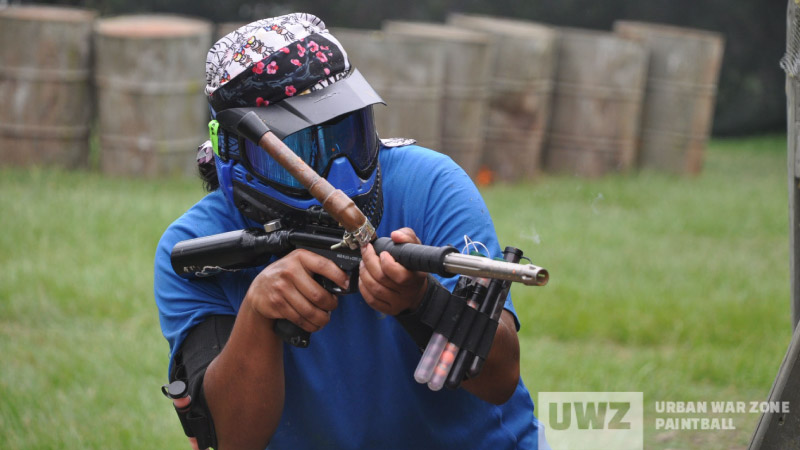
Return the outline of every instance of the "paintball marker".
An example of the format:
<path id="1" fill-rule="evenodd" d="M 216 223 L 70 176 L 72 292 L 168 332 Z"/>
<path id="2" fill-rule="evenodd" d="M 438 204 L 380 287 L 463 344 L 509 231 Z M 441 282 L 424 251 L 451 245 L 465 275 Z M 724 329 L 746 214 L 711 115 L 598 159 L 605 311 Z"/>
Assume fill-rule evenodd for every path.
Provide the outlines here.
<path id="1" fill-rule="evenodd" d="M 350 277 L 350 291 L 345 292 L 329 280 L 322 277 L 316 277 L 321 285 L 334 294 L 342 295 L 358 290 L 358 269 L 361 258 L 360 251 L 340 244 L 343 238 L 344 230 L 321 225 L 307 225 L 299 229 L 282 229 L 279 220 L 268 223 L 264 228 L 250 228 L 182 241 L 175 245 L 171 254 L 171 263 L 175 273 L 185 278 L 211 276 L 224 271 L 232 271 L 265 265 L 274 257 L 280 257 L 297 248 L 309 250 L 331 260 Z M 457 274 L 520 282 L 527 285 L 541 286 L 547 283 L 549 276 L 545 269 L 529 264 L 523 265 L 458 253 L 456 248 L 451 246 L 437 247 L 414 244 L 396 244 L 389 238 L 378 238 L 372 243 L 377 254 L 386 250 L 401 264 L 410 270 L 429 272 L 445 277 L 451 277 Z M 276 321 L 276 332 L 290 344 L 301 347 L 308 347 L 310 334 L 285 320 Z"/>

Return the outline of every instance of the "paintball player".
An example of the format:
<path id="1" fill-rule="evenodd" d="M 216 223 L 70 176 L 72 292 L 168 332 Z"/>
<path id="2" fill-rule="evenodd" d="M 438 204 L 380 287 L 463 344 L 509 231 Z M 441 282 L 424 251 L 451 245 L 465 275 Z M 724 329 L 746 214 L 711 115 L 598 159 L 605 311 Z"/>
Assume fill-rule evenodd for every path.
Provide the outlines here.
<path id="1" fill-rule="evenodd" d="M 508 298 L 490 352 L 479 376 L 463 381 L 460 388 L 433 391 L 412 377 L 419 358 L 431 331 L 418 317 L 435 289 L 454 289 L 455 280 L 407 270 L 385 252 L 377 255 L 371 244 L 362 248 L 357 286 L 349 286 L 350 278 L 329 259 L 299 248 L 263 266 L 192 279 L 178 277 L 169 263 L 171 250 L 179 241 L 257 226 L 279 218 L 283 227 L 299 227 L 320 216 L 320 204 L 267 153 L 245 137 L 220 129 L 212 146 L 201 146 L 198 156 L 200 171 L 209 193 L 166 229 L 156 251 L 154 289 L 162 330 L 170 346 L 169 378 L 185 382 L 182 425 L 200 448 L 235 449 L 387 449 L 539 448 L 540 428 L 531 398 L 519 375 L 518 321 Z M 380 140 L 373 123 L 372 108 L 383 101 L 351 64 L 344 49 L 317 16 L 297 13 L 253 22 L 221 38 L 208 52 L 206 93 L 213 117 L 230 108 L 253 108 L 266 123 L 290 124 L 281 139 L 307 164 L 353 200 L 375 226 L 377 236 L 390 236 L 395 243 L 420 243 L 433 246 L 458 245 L 466 236 L 485 245 L 493 255 L 502 255 L 487 208 L 470 179 L 449 157 L 415 145 L 413 139 Z M 278 319 L 286 319 L 314 335 L 308 349 L 286 345 L 272 328 Z M 351 294 L 337 296 L 320 285 L 319 275 Z"/>

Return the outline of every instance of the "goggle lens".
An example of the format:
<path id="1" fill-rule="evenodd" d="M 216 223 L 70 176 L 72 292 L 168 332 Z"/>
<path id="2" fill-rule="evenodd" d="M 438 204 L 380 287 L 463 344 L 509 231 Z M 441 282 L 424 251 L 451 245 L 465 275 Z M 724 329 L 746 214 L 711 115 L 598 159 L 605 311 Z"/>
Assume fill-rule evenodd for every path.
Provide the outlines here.
<path id="1" fill-rule="evenodd" d="M 321 176 L 326 176 L 331 162 L 338 157 L 347 157 L 358 175 L 366 178 L 373 167 L 379 146 L 371 107 L 366 107 L 322 124 L 309 127 L 288 136 L 282 141 Z M 269 183 L 297 189 L 303 189 L 302 185 L 284 168 L 253 142 L 241 138 L 245 147 L 243 158 L 250 171 L 259 178 Z"/>

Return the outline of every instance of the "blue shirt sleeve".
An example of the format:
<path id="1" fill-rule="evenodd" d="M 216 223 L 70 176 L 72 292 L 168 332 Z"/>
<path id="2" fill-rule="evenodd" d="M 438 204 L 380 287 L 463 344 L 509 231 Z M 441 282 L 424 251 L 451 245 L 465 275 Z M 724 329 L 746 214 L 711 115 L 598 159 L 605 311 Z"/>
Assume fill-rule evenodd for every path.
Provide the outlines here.
<path id="1" fill-rule="evenodd" d="M 205 317 L 212 315 L 235 315 L 245 292 L 241 291 L 250 284 L 223 283 L 210 279 L 184 279 L 176 274 L 171 266 L 170 254 L 175 244 L 183 240 L 228 231 L 222 214 L 228 212 L 219 210 L 224 200 L 218 191 L 207 196 L 167 228 L 162 236 L 156 248 L 154 278 L 154 292 L 162 333 L 169 343 L 170 351 L 170 370 L 174 355 L 191 328 L 203 321 Z M 245 274 L 223 274 L 222 277 L 241 276 Z"/>
<path id="2" fill-rule="evenodd" d="M 482 254 L 488 249 L 490 258 L 503 256 L 489 211 L 479 191 L 467 174 L 449 156 L 417 146 L 383 149 L 381 163 L 391 165 L 392 169 L 386 176 L 387 189 L 384 190 L 385 214 L 391 217 L 399 213 L 404 216 L 388 222 L 405 224 L 415 230 L 423 244 L 436 246 L 453 245 L 461 251 L 468 241 L 484 244 L 477 248 Z M 504 305 L 514 316 L 516 327 L 520 326 L 509 294 Z M 449 290 L 454 287 L 457 277 L 440 280 Z M 406 187 L 403 189 L 394 189 L 395 185 Z M 469 247 L 467 253 L 475 248 Z"/>

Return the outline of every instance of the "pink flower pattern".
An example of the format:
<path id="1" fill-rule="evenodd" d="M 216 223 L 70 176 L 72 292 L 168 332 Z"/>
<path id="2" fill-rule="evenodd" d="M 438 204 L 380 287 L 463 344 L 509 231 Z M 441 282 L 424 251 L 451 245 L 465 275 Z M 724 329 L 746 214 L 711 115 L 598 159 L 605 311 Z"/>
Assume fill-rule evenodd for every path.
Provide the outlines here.
<path id="1" fill-rule="evenodd" d="M 248 66 L 252 77 L 244 77 L 245 80 L 251 80 L 252 84 L 229 83 L 233 78 L 226 72 L 219 76 L 219 85 L 225 85 L 228 91 L 239 93 L 239 106 L 251 106 L 264 107 L 282 99 L 299 95 L 300 91 L 308 89 L 309 74 L 313 77 L 329 77 L 342 66 L 343 55 L 340 54 L 338 46 L 330 44 L 324 37 L 315 36 L 309 39 L 299 39 L 292 43 L 283 43 L 284 47 L 274 46 L 272 52 L 261 53 L 261 59 L 252 60 L 244 53 L 235 55 L 232 60 L 242 66 Z M 217 99 L 212 95 L 212 103 L 222 105 L 228 100 Z M 251 45 L 251 50 L 256 49 Z M 245 95 L 249 98 L 241 98 Z M 234 104 L 233 100 L 228 102 Z"/>

